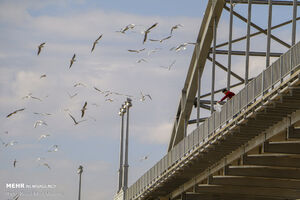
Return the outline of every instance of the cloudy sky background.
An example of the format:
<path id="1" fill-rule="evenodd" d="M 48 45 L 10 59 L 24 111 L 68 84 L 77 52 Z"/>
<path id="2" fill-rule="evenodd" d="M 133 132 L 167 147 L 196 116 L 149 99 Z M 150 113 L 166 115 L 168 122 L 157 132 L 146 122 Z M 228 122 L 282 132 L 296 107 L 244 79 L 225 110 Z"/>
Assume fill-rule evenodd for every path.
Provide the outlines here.
<path id="1" fill-rule="evenodd" d="M 189 45 L 185 51 L 175 52 L 168 49 L 184 42 L 195 42 L 198 33 L 207 1 L 156 1 L 146 2 L 134 0 L 129 1 L 63 0 L 18 0 L 0 0 L 0 111 L 2 116 L 0 137 L 4 142 L 17 141 L 17 145 L 5 147 L 0 145 L 0 199 L 9 199 L 8 193 L 25 192 L 21 199 L 60 199 L 69 200 L 77 198 L 78 190 L 78 176 L 76 172 L 79 165 L 83 165 L 82 199 L 91 200 L 112 199 L 117 189 L 117 176 L 119 151 L 120 118 L 118 114 L 119 108 L 126 98 L 121 96 L 111 95 L 113 102 L 106 102 L 104 96 L 93 89 L 94 85 L 101 90 L 107 90 L 135 96 L 130 118 L 129 185 L 165 155 L 177 106 L 194 47 Z M 149 38 L 158 39 L 168 36 L 173 25 L 180 24 L 185 25 L 174 31 L 173 37 L 161 43 L 148 41 L 142 45 L 143 35 L 139 33 L 156 22 L 158 26 L 149 33 Z M 34 197 L 33 190 L 5 189 L 6 183 L 19 183 L 43 185 L 48 184 L 56 185 L 56 189 L 39 189 Z M 273 25 L 289 20 L 291 16 L 291 7 L 274 7 L 273 14 Z M 228 41 L 228 13 L 224 10 L 218 30 L 218 42 Z M 267 6 L 254 6 L 255 13 L 253 21 L 262 27 L 266 27 L 267 19 Z M 252 57 L 250 61 L 251 77 L 257 75 L 265 66 L 265 58 Z M 76 119 L 80 119 L 80 110 L 86 100 L 88 103 L 85 120 L 76 127 L 64 109 L 68 109 Z M 202 89 L 203 93 L 210 92 L 210 78 L 211 64 L 208 60 L 204 73 Z M 233 70 L 243 77 L 245 59 L 241 57 L 233 57 Z M 291 24 L 273 33 L 290 44 Z M 234 38 L 244 35 L 246 31 L 246 24 L 235 18 Z M 266 40 L 262 35 L 253 40 L 251 50 L 264 51 Z M 217 68 L 216 89 L 224 87 L 226 83 L 226 74 Z M 135 29 L 124 34 L 115 32 L 131 23 L 138 25 Z M 272 41 L 272 51 L 284 53 L 287 49 Z M 104 34 L 93 53 L 90 52 L 93 42 L 100 34 Z M 139 101 L 140 91 L 151 95 L 153 100 Z M 46 162 L 51 166 L 51 170 L 35 161 L 39 157 L 44 157 Z M 239 5 L 234 8 L 246 17 L 247 6 Z M 49 126 L 32 127 L 36 120 L 45 120 Z M 234 50 L 245 50 L 245 41 L 232 46 Z M 22 107 L 26 110 L 6 119 L 9 113 Z M 54 143 L 60 147 L 58 152 L 46 152 Z M 37 56 L 37 47 L 41 42 L 46 42 L 41 54 Z M 29 93 L 43 100 L 21 99 Z M 75 52 L 78 57 L 70 70 L 69 62 Z M 128 49 L 143 49 L 147 49 L 139 54 L 127 52 Z M 224 56 L 217 56 L 218 61 L 226 65 L 228 59 Z M 161 67 L 170 65 L 176 59 L 175 65 L 169 71 Z M 47 139 L 37 141 L 41 134 L 51 134 Z M 51 116 L 34 115 L 34 112 L 51 113 Z M 72 87 L 77 82 L 85 83 L 86 87 Z M 156 48 L 162 48 L 150 56 L 147 52 Z M 148 154 L 150 159 L 140 162 L 140 158 Z M 149 62 L 136 63 L 141 57 Z M 76 97 L 70 99 L 68 93 L 72 94 L 79 93 Z M 46 78 L 39 79 L 42 74 L 47 74 Z M 203 111 L 201 116 L 206 116 L 209 112 Z M 14 159 L 18 161 L 14 169 L 13 164 Z M 238 81 L 232 77 L 233 84 Z"/>

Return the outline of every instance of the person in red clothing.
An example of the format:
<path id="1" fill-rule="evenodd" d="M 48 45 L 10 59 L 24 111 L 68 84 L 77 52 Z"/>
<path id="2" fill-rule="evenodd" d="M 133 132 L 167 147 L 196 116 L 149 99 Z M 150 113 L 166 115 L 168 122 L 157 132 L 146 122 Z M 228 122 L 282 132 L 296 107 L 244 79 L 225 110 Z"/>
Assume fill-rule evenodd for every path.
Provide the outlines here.
<path id="1" fill-rule="evenodd" d="M 227 98 L 230 99 L 236 94 L 232 92 L 227 90 L 228 89 L 223 89 L 223 91 L 222 92 L 226 95 L 217 103 L 221 102 Z"/>

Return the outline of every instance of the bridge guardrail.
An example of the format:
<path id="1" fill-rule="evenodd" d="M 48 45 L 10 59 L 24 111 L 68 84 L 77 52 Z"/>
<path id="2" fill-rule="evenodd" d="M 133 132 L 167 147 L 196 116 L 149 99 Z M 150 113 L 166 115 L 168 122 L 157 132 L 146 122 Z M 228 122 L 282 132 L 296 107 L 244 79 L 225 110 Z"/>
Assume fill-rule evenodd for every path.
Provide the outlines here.
<path id="1" fill-rule="evenodd" d="M 243 111 L 250 104 L 260 98 L 277 84 L 279 84 L 289 77 L 288 75 L 293 73 L 293 71 L 300 63 L 300 42 L 299 42 L 290 49 L 255 78 L 248 83 L 243 89 L 230 100 L 223 105 L 220 112 L 215 112 L 190 134 L 181 141 L 169 152 L 149 170 L 132 185 L 128 189 L 126 193 L 126 200 L 131 200 L 146 189 L 154 181 L 186 155 L 194 148 L 202 144 L 211 135 L 217 130 L 221 128 L 229 122 L 233 117 L 235 115 Z"/>

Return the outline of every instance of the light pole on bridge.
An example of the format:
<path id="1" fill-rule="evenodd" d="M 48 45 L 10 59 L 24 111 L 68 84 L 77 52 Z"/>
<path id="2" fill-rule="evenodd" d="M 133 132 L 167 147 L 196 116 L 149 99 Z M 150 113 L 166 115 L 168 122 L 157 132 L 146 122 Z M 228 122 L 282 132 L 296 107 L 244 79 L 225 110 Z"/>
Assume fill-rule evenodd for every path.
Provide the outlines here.
<path id="1" fill-rule="evenodd" d="M 126 109 L 127 116 L 126 123 L 126 130 L 125 147 L 125 157 L 123 169 L 124 171 L 123 186 L 123 190 L 126 191 L 128 187 L 128 167 L 129 169 L 128 160 L 128 150 L 129 132 L 129 110 L 131 106 L 132 108 L 132 100 L 129 98 L 127 98 L 126 102 L 125 100 L 125 105 L 122 107 Z"/>
<path id="2" fill-rule="evenodd" d="M 124 134 L 124 115 L 126 112 L 126 108 L 123 107 L 125 106 L 124 103 L 120 109 L 119 114 L 121 117 L 121 127 L 120 144 L 120 158 L 119 162 L 120 160 L 119 171 L 119 181 L 118 192 L 122 189 L 123 179 L 123 150 L 124 146 L 123 148 L 124 141 L 123 143 L 124 138 L 123 140 Z"/>
<path id="3" fill-rule="evenodd" d="M 79 187 L 78 200 L 80 200 L 81 196 L 81 175 L 83 171 L 83 166 L 80 165 L 77 171 L 77 172 L 79 175 Z"/>

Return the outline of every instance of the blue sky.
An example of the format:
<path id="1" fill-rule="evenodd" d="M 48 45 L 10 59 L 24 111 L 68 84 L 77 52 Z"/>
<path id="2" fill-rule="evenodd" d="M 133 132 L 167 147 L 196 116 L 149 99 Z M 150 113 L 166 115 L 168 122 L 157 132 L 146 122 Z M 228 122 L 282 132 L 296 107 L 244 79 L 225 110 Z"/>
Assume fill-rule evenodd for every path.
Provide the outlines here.
<path id="1" fill-rule="evenodd" d="M 0 200 L 9 198 L 8 193 L 32 192 L 32 190 L 7 190 L 4 184 L 18 182 L 29 184 L 54 184 L 57 188 L 48 190 L 55 196 L 42 196 L 43 189 L 38 196 L 24 195 L 21 199 L 60 199 L 69 200 L 77 198 L 78 177 L 76 170 L 80 164 L 84 166 L 82 199 L 90 200 L 111 199 L 116 192 L 119 148 L 120 119 L 118 112 L 121 105 L 125 100 L 124 96 L 110 95 L 114 102 L 106 102 L 104 96 L 92 88 L 134 95 L 130 121 L 129 185 L 165 155 L 180 95 L 194 46 L 187 46 L 187 50 L 176 52 L 168 50 L 185 42 L 194 42 L 197 36 L 207 1 L 153 1 L 149 2 L 131 1 L 44 0 L 8 1 L 0 1 L 0 110 L 2 114 L 0 138 L 5 142 L 18 141 L 16 145 L 5 147 L 0 144 Z M 180 24 L 184 26 L 174 31 L 172 38 L 161 43 L 148 41 L 143 45 L 141 31 L 158 21 L 158 26 L 149 33 L 149 38 L 158 39 L 168 36 L 173 25 Z M 225 10 L 218 31 L 218 42 L 227 41 L 228 14 Z M 264 67 L 265 60 L 261 58 L 250 58 L 251 76 L 258 74 Z M 79 120 L 80 109 L 87 100 L 86 121 L 74 127 L 68 111 Z M 210 92 L 210 61 L 204 70 L 202 92 Z M 235 19 L 234 37 L 246 34 L 245 24 Z M 243 58 L 233 58 L 233 69 L 243 77 Z M 216 88 L 224 87 L 226 79 L 221 70 L 217 69 Z M 290 25 L 275 34 L 289 43 Z M 282 11 L 274 8 L 274 25 L 286 20 L 286 15 L 277 15 Z M 124 34 L 115 32 L 131 23 L 138 25 L 134 29 Z M 260 36 L 253 44 L 253 49 L 263 49 L 261 42 L 266 40 Z M 100 34 L 104 34 L 92 54 L 90 53 L 93 42 Z M 27 109 L 7 119 L 6 114 L 23 107 Z M 140 101 L 140 92 L 151 95 L 153 100 Z M 33 128 L 33 124 L 38 120 L 43 120 L 49 125 Z M 257 13 L 254 18 L 256 23 L 265 27 L 266 23 L 259 19 L 262 15 Z M 286 49 L 273 42 L 273 51 L 284 52 Z M 75 52 L 78 59 L 69 70 L 69 62 Z M 41 54 L 37 56 L 37 45 L 46 42 Z M 22 99 L 30 93 L 43 100 Z M 128 49 L 143 49 L 147 49 L 139 54 L 127 52 Z M 58 152 L 47 152 L 52 145 L 59 145 Z M 245 10 L 245 6 L 239 5 L 235 8 L 242 14 Z M 169 65 L 176 60 L 170 71 L 160 67 Z M 85 83 L 86 87 L 72 87 L 77 82 Z M 35 115 L 34 112 L 48 112 L 50 116 Z M 43 134 L 51 134 L 47 138 L 40 141 L 37 139 Z M 222 56 L 217 56 L 225 65 L 227 60 Z M 144 155 L 150 155 L 148 160 L 140 161 Z M 236 44 L 235 48 L 243 48 L 244 43 Z M 44 166 L 44 161 L 51 166 L 51 170 Z M 35 161 L 39 157 L 46 158 L 41 162 Z M 159 51 L 149 55 L 148 52 L 155 49 Z M 68 93 L 78 95 L 70 99 Z M 137 63 L 143 57 L 147 62 Z M 13 164 L 15 158 L 18 162 L 14 169 Z M 206 116 L 209 112 L 202 112 L 202 116 Z M 47 78 L 40 78 L 45 73 Z M 283 9 L 290 14 L 288 8 Z M 192 118 L 196 115 L 193 111 Z"/>

